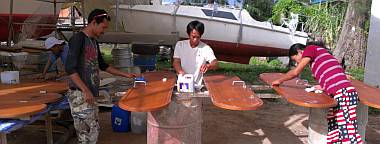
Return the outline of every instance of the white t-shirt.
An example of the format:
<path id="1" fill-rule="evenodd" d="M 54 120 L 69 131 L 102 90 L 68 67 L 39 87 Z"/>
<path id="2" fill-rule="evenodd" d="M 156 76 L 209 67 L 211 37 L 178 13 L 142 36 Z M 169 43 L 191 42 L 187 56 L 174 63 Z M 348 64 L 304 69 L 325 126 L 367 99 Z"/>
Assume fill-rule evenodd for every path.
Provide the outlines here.
<path id="1" fill-rule="evenodd" d="M 211 63 L 212 61 L 216 59 L 216 58 L 211 47 L 206 44 L 202 42 L 199 42 L 198 46 L 194 48 L 193 49 L 190 45 L 190 41 L 188 40 L 178 41 L 175 47 L 173 58 L 179 58 L 181 61 L 181 66 L 183 70 L 184 70 L 186 74 L 193 74 L 194 78 L 194 82 L 195 86 L 201 86 L 203 77 L 203 75 L 200 71 L 200 69 L 201 65 L 207 62 Z"/>

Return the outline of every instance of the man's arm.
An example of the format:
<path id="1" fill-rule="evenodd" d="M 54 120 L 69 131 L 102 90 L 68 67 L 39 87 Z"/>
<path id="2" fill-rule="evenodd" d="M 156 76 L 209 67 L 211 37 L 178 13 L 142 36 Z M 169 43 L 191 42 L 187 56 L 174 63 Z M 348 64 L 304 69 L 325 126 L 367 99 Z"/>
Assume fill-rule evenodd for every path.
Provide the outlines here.
<path id="1" fill-rule="evenodd" d="M 106 70 L 105 71 L 114 75 L 122 76 L 125 77 L 132 78 L 137 76 L 137 74 L 129 73 L 124 72 L 117 69 L 111 66 L 108 66 Z"/>
<path id="2" fill-rule="evenodd" d="M 38 78 L 42 79 L 45 78 L 46 74 L 48 71 L 48 70 L 50 67 L 52 63 L 50 59 L 50 57 L 49 57 L 47 62 L 42 73 Z"/>
<path id="3" fill-rule="evenodd" d="M 218 60 L 217 59 L 213 60 L 209 65 L 208 63 L 208 67 L 211 71 L 212 70 L 218 69 Z"/>
<path id="4" fill-rule="evenodd" d="M 205 73 L 209 70 L 214 70 L 218 68 L 218 63 L 217 59 L 215 59 L 210 62 L 212 63 L 206 64 L 202 64 L 200 68 L 200 71 L 203 73 Z"/>
<path id="5" fill-rule="evenodd" d="M 58 69 L 58 75 L 56 76 L 61 77 L 66 75 L 65 70 L 65 68 L 62 58 L 56 60 L 56 64 Z"/>
<path id="6" fill-rule="evenodd" d="M 173 58 L 173 66 L 178 74 L 185 74 L 185 71 L 182 69 L 181 64 L 181 60 L 178 58 Z"/>
<path id="7" fill-rule="evenodd" d="M 277 86 L 284 82 L 285 81 L 292 79 L 299 75 L 310 61 L 311 59 L 308 57 L 304 57 L 306 58 L 302 58 L 300 63 L 299 63 L 295 69 L 289 71 L 284 75 L 286 76 L 284 76 L 279 79 L 272 82 L 272 86 Z"/>

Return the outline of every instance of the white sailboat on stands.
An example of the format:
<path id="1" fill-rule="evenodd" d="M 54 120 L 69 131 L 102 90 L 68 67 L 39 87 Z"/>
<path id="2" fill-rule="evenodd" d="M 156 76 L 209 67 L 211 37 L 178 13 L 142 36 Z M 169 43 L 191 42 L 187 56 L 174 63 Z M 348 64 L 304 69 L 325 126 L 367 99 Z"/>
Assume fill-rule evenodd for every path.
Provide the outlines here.
<path id="1" fill-rule="evenodd" d="M 306 33 L 279 26 L 275 26 L 268 22 L 260 22 L 253 19 L 246 10 L 224 7 L 220 7 L 216 5 L 207 5 L 203 7 L 180 5 L 126 5 L 120 4 L 118 9 L 119 11 L 119 17 L 123 26 L 124 31 L 130 33 L 136 33 L 167 34 L 178 33 L 180 39 L 187 39 L 186 27 L 189 22 L 195 20 L 199 20 L 205 24 L 205 32 L 201 40 L 212 47 L 216 55 L 219 60 L 242 63 L 248 63 L 251 56 L 287 56 L 289 47 L 295 43 L 305 43 L 308 37 Z M 117 8 L 115 4 L 113 7 L 115 13 Z"/>

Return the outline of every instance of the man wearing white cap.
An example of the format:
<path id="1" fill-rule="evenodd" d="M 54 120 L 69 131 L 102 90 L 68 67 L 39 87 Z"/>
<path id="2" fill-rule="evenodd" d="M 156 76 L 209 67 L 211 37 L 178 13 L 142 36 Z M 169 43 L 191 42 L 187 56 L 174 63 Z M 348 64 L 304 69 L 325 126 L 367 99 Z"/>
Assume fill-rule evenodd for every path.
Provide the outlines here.
<path id="1" fill-rule="evenodd" d="M 69 47 L 68 43 L 62 40 L 58 40 L 57 38 L 53 37 L 49 37 L 45 42 L 45 48 L 51 51 L 52 53 L 49 54 L 48 60 L 45 66 L 42 75 L 38 78 L 45 78 L 46 74 L 48 71 L 51 65 L 55 63 L 59 72 L 58 71 L 58 76 L 63 76 L 65 72 L 64 71 L 64 65 L 65 65 Z M 60 63 L 56 60 L 60 59 Z"/>

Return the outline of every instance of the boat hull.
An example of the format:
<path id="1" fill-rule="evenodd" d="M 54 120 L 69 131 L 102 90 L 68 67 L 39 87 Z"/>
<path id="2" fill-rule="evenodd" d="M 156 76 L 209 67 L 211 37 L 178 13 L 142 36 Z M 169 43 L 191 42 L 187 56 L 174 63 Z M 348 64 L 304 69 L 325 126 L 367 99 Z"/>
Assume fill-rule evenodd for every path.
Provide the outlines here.
<path id="1" fill-rule="evenodd" d="M 230 19 L 207 16 L 204 11 L 211 9 L 209 8 L 190 6 L 180 6 L 176 11 L 176 6 L 156 5 L 142 5 L 132 6 L 122 5 L 120 8 L 120 20 L 122 20 L 123 27 L 126 32 L 139 33 L 151 33 L 153 34 L 178 33 L 181 40 L 187 38 L 186 27 L 189 22 L 195 20 L 199 20 L 205 24 L 205 30 L 201 40 L 211 46 L 215 54 L 219 60 L 243 63 L 248 63 L 250 58 L 253 56 L 287 56 L 289 47 L 294 43 L 306 43 L 307 37 L 306 33 L 297 32 L 293 35 L 291 34 L 289 29 L 277 26 L 274 26 L 265 22 L 260 22 L 253 20 L 245 10 L 241 11 L 241 16 L 239 10 L 229 9 L 219 9 L 219 11 L 227 10 L 225 12 L 232 14 L 237 19 Z"/>

